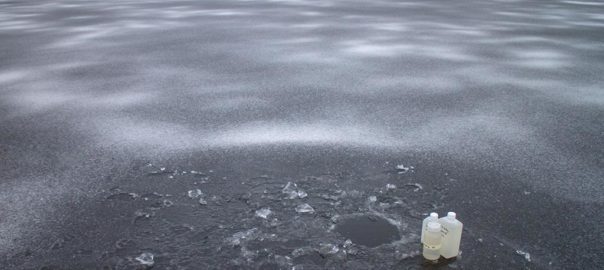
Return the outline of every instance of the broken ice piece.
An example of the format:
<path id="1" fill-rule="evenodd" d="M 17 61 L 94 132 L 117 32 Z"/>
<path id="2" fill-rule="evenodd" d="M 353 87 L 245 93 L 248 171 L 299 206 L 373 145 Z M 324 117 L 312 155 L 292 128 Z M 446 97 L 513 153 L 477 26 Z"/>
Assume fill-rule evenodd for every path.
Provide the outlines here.
<path id="1" fill-rule="evenodd" d="M 412 168 L 413 168 L 412 166 L 406 167 L 405 165 L 401 164 L 400 164 L 396 166 L 396 168 L 399 174 L 400 174 L 404 173 L 408 171 Z"/>
<path id="2" fill-rule="evenodd" d="M 388 190 L 396 189 L 396 185 L 392 184 L 387 184 L 386 187 L 387 191 Z"/>
<path id="3" fill-rule="evenodd" d="M 377 197 L 375 196 L 370 196 L 369 199 L 370 202 L 376 202 L 377 201 Z"/>
<path id="4" fill-rule="evenodd" d="M 173 205 L 173 202 L 169 200 L 165 199 L 164 201 L 163 199 L 163 204 L 165 207 L 169 207 Z"/>
<path id="5" fill-rule="evenodd" d="M 195 190 L 190 190 L 187 192 L 187 196 L 190 198 L 196 198 L 202 195 L 203 194 L 201 190 L 199 189 L 193 189 Z"/>
<path id="6" fill-rule="evenodd" d="M 417 183 L 409 183 L 404 185 L 407 187 L 412 187 L 414 192 L 418 191 L 423 189 L 423 186 L 421 184 Z"/>
<path id="7" fill-rule="evenodd" d="M 141 218 L 150 218 L 153 214 L 154 213 L 150 213 L 140 209 L 138 211 L 137 209 L 134 213 L 136 219 Z"/>
<path id="8" fill-rule="evenodd" d="M 349 239 L 348 239 L 344 242 L 343 246 L 344 248 L 348 248 L 348 247 L 352 246 L 353 242 Z"/>
<path id="9" fill-rule="evenodd" d="M 168 170 L 167 171 L 165 167 L 163 167 L 158 170 L 154 170 L 149 172 L 148 174 L 151 175 L 157 175 L 155 176 L 170 174 L 174 174 L 175 172 Z"/>
<path id="10" fill-rule="evenodd" d="M 347 254 L 354 255 L 358 254 L 359 250 L 354 246 L 352 241 L 349 239 L 348 239 L 343 243 L 342 247 L 345 253 Z"/>
<path id="11" fill-rule="evenodd" d="M 154 262 L 154 256 L 153 254 L 148 252 L 144 252 L 139 256 L 135 258 L 140 264 L 147 266 L 153 266 Z"/>
<path id="12" fill-rule="evenodd" d="M 204 173 L 199 171 L 193 170 L 192 171 L 191 169 L 190 174 L 200 177 L 204 177 L 207 175 Z"/>
<path id="13" fill-rule="evenodd" d="M 516 250 L 516 253 L 522 256 L 529 262 L 531 262 L 531 257 L 529 253 L 521 250 Z"/>
<path id="14" fill-rule="evenodd" d="M 291 182 L 288 182 L 282 190 L 282 193 L 286 194 L 288 199 L 303 198 L 307 197 L 308 194 L 304 191 L 298 188 L 296 184 Z"/>
<path id="15" fill-rule="evenodd" d="M 209 203 L 204 199 L 206 198 L 203 197 L 199 198 L 199 204 L 203 205 L 207 205 Z"/>
<path id="16" fill-rule="evenodd" d="M 267 219 L 268 216 L 272 214 L 272 211 L 268 208 L 262 208 L 260 209 L 255 211 L 255 216 L 265 219 Z"/>
<path id="17" fill-rule="evenodd" d="M 327 243 L 321 243 L 319 246 L 318 252 L 323 255 L 334 254 L 336 254 L 339 250 L 339 248 L 335 245 Z"/>
<path id="18" fill-rule="evenodd" d="M 256 234 L 257 234 L 258 230 L 257 228 L 253 228 L 246 231 L 237 232 L 230 237 L 225 240 L 233 246 L 236 246 L 241 245 L 243 241 L 253 239 Z"/>
<path id="19" fill-rule="evenodd" d="M 314 213 L 314 209 L 309 204 L 305 203 L 299 205 L 295 207 L 296 212 L 301 213 Z"/>

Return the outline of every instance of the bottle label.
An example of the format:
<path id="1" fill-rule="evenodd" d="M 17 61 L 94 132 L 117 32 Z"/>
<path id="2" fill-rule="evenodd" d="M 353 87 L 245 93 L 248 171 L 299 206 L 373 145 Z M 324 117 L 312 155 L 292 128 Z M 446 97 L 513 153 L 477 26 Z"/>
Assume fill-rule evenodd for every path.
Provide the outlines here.
<path id="1" fill-rule="evenodd" d="M 449 230 L 444 226 L 442 226 L 441 229 L 441 236 L 444 237 L 448 234 Z"/>
<path id="2" fill-rule="evenodd" d="M 424 248 L 429 249 L 437 249 L 440 247 L 437 245 L 430 245 L 423 243 Z"/>

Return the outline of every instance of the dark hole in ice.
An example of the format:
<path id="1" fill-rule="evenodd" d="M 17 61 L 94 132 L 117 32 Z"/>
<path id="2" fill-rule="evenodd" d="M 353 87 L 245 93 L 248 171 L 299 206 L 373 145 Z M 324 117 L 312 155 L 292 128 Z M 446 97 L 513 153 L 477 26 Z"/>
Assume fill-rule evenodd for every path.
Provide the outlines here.
<path id="1" fill-rule="evenodd" d="M 363 215 L 361 216 L 356 216 L 344 219 L 336 226 L 336 231 L 346 238 L 351 240 L 353 243 L 370 247 L 374 247 L 401 239 L 397 227 L 392 224 L 385 219 L 374 215 Z"/>

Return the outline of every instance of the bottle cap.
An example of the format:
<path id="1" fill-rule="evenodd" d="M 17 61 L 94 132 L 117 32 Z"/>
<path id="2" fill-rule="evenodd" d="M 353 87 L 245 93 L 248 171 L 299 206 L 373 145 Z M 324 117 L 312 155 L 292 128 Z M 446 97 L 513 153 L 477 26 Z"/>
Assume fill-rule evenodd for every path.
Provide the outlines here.
<path id="1" fill-rule="evenodd" d="M 429 222 L 427 226 L 428 231 L 431 232 L 440 232 L 441 228 L 441 224 L 437 222 Z"/>
<path id="2" fill-rule="evenodd" d="M 437 219 L 438 219 L 438 214 L 434 212 L 432 212 L 431 214 L 430 212 L 430 217 Z"/>
<path id="3" fill-rule="evenodd" d="M 448 212 L 447 217 L 452 219 L 456 219 L 456 213 L 454 212 Z"/>

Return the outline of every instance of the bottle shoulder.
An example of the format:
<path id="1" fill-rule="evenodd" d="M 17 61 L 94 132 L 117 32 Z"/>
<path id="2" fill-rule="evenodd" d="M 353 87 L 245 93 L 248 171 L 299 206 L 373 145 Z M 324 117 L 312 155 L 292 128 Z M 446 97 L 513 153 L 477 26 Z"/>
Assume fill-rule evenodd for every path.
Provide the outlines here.
<path id="1" fill-rule="evenodd" d="M 463 223 L 456 219 L 455 220 L 451 220 L 445 217 L 438 220 L 438 221 L 442 226 L 446 226 L 448 228 L 457 228 L 457 227 L 461 228 L 463 227 Z"/>

